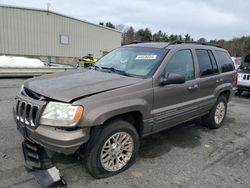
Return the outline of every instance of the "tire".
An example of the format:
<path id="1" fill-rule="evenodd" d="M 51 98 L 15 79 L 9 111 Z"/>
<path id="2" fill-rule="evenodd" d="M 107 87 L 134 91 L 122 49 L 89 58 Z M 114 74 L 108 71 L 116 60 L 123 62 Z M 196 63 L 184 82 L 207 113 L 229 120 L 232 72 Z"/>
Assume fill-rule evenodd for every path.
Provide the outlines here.
<path id="1" fill-rule="evenodd" d="M 227 101 L 225 97 L 221 95 L 220 95 L 217 100 L 217 101 L 213 107 L 208 114 L 203 117 L 202 118 L 202 124 L 211 129 L 217 129 L 221 127 L 225 119 L 227 111 Z"/>
<path id="2" fill-rule="evenodd" d="M 105 125 L 101 127 L 94 127 L 91 133 L 91 137 L 88 143 L 86 148 L 85 159 L 85 165 L 87 169 L 92 176 L 96 178 L 104 178 L 112 176 L 117 174 L 127 169 L 134 163 L 136 158 L 138 154 L 140 142 L 138 133 L 137 132 L 133 125 L 123 120 L 118 119 L 112 121 Z M 115 164 L 115 168 L 108 164 L 111 160 Z M 115 137 L 117 140 L 116 145 L 114 141 Z M 117 163 L 117 159 L 119 159 L 121 163 Z M 105 151 L 109 149 L 111 150 L 109 152 Z M 126 146 L 126 149 L 122 148 Z M 124 145 L 121 143 L 126 143 Z M 126 137 L 123 139 L 121 138 Z"/>

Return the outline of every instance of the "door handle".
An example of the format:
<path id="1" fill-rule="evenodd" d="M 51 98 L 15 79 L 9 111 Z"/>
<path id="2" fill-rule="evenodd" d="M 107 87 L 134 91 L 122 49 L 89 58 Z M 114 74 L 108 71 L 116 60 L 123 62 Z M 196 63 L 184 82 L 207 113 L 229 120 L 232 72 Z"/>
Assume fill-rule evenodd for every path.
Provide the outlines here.
<path id="1" fill-rule="evenodd" d="M 223 79 L 218 79 L 217 78 L 216 83 L 220 83 L 223 82 Z"/>
<path id="2" fill-rule="evenodd" d="M 198 89 L 200 87 L 196 84 L 192 86 L 190 86 L 189 85 L 188 90 Z"/>

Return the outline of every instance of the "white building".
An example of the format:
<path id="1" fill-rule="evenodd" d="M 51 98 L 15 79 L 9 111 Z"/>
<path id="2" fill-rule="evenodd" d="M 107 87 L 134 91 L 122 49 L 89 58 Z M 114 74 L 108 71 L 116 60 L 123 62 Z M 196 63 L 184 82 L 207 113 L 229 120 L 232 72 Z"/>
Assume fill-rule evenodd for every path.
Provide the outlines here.
<path id="1" fill-rule="evenodd" d="M 36 57 L 45 60 L 64 63 L 75 63 L 79 58 L 91 53 L 97 58 L 101 57 L 104 53 L 108 52 L 117 47 L 121 46 L 121 32 L 85 21 L 60 14 L 55 12 L 37 9 L 0 5 L 0 55 L 10 55 L 32 57 Z"/>

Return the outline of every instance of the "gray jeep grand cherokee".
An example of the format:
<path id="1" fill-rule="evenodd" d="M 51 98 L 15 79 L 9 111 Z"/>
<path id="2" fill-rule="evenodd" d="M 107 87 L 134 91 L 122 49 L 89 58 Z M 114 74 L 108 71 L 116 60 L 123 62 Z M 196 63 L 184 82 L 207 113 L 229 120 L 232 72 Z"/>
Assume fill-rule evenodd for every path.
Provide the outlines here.
<path id="1" fill-rule="evenodd" d="M 26 81 L 16 99 L 16 105 L 13 110 L 18 129 L 26 140 L 24 146 L 27 159 L 34 163 L 39 159 L 39 153 L 37 148 L 67 154 L 78 152 L 85 154 L 85 163 L 88 170 L 94 177 L 98 178 L 111 176 L 125 170 L 135 161 L 140 145 L 140 138 L 202 116 L 203 124 L 212 129 L 221 127 L 227 113 L 227 104 L 234 92 L 233 88 L 236 75 L 233 63 L 227 51 L 217 46 L 205 43 L 180 42 L 172 43 L 140 43 L 128 45 L 114 50 L 102 58 L 89 70 L 68 71 L 63 73 L 43 76 Z"/>

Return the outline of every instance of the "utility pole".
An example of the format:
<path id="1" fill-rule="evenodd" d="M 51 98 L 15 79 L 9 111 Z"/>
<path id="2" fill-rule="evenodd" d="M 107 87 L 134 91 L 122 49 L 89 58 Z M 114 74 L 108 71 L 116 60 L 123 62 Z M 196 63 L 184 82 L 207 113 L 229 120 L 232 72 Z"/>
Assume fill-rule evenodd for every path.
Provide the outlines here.
<path id="1" fill-rule="evenodd" d="M 49 9 L 51 5 L 48 1 L 47 6 L 47 15 L 49 15 Z"/>

